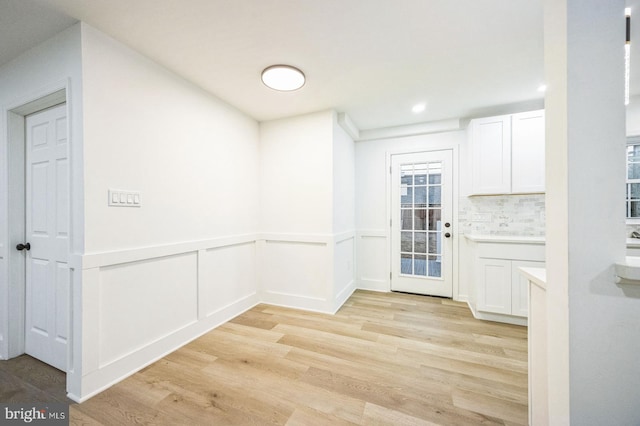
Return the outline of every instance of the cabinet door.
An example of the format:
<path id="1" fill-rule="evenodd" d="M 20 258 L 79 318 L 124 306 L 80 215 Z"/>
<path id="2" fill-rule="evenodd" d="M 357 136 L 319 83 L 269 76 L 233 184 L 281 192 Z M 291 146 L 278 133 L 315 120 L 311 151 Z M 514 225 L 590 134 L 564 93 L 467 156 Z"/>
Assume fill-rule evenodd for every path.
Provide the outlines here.
<path id="1" fill-rule="evenodd" d="M 512 116 L 512 128 L 511 147 L 512 171 L 511 192 L 516 193 L 535 193 L 544 192 L 545 188 L 545 121 L 544 110 L 535 111 L 516 114 Z"/>
<path id="2" fill-rule="evenodd" d="M 529 292 L 528 288 L 529 282 L 519 270 L 520 267 L 531 267 L 544 268 L 544 262 L 532 261 L 520 261 L 514 260 L 512 263 L 512 288 L 511 311 L 512 315 L 527 317 L 528 315 L 528 296 Z"/>
<path id="3" fill-rule="evenodd" d="M 511 314 L 512 284 L 511 260 L 498 259 L 478 258 L 478 265 L 477 309 L 481 311 L 505 314 Z"/>
<path id="4" fill-rule="evenodd" d="M 471 120 L 472 180 L 472 193 L 477 194 L 503 194 L 511 192 L 511 116 L 501 116 Z"/>

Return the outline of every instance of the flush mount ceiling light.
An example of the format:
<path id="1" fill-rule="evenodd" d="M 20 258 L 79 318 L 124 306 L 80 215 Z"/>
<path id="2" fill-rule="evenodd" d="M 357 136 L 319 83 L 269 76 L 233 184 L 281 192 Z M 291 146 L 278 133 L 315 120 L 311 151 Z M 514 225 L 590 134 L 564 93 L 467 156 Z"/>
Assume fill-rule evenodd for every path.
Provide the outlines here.
<path id="1" fill-rule="evenodd" d="M 280 91 L 293 91 L 302 87 L 305 83 L 305 75 L 298 69 L 292 66 L 286 65 L 273 65 L 263 70 L 261 77 L 263 83 L 269 88 Z"/>

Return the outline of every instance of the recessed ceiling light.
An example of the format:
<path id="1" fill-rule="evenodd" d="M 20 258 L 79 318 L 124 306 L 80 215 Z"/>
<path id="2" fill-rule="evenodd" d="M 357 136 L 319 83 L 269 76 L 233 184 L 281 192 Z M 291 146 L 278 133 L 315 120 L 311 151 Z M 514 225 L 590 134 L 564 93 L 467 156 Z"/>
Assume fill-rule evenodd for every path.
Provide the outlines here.
<path id="1" fill-rule="evenodd" d="M 298 69 L 292 66 L 286 65 L 273 65 L 263 70 L 261 77 L 264 84 L 269 88 L 280 91 L 292 91 L 301 88 L 305 83 L 305 75 Z"/>
<path id="2" fill-rule="evenodd" d="M 419 103 L 421 104 L 417 104 L 412 107 L 412 112 L 416 114 L 421 112 L 425 111 L 426 107 L 426 104 L 424 103 Z"/>
<path id="3" fill-rule="evenodd" d="M 538 86 L 537 91 L 540 92 L 546 92 L 547 88 L 547 85 L 543 84 L 542 84 Z"/>

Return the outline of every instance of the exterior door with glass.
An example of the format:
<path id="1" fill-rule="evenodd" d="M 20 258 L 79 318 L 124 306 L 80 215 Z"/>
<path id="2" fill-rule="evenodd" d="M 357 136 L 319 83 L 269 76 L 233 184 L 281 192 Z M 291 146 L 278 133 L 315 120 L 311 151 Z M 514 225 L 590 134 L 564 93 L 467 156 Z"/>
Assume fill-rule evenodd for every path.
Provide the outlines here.
<path id="1" fill-rule="evenodd" d="M 452 185 L 452 150 L 448 150 L 392 155 L 391 160 L 391 290 L 444 297 L 452 297 L 452 265 L 453 242 L 452 217 L 453 196 Z"/>

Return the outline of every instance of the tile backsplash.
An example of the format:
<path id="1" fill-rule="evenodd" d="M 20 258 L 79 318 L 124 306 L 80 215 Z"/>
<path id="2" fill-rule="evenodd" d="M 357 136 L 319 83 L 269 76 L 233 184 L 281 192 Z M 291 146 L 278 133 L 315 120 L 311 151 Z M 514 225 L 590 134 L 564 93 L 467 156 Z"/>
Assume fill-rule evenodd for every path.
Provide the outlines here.
<path id="1" fill-rule="evenodd" d="M 627 223 L 626 228 L 626 233 L 627 237 L 630 237 L 633 231 L 640 232 L 640 224 L 631 224 Z"/>
<path id="2" fill-rule="evenodd" d="M 526 195 L 508 195 L 461 197 L 459 201 L 459 225 L 463 234 L 538 236 L 545 236 L 545 194 L 528 194 Z"/>

